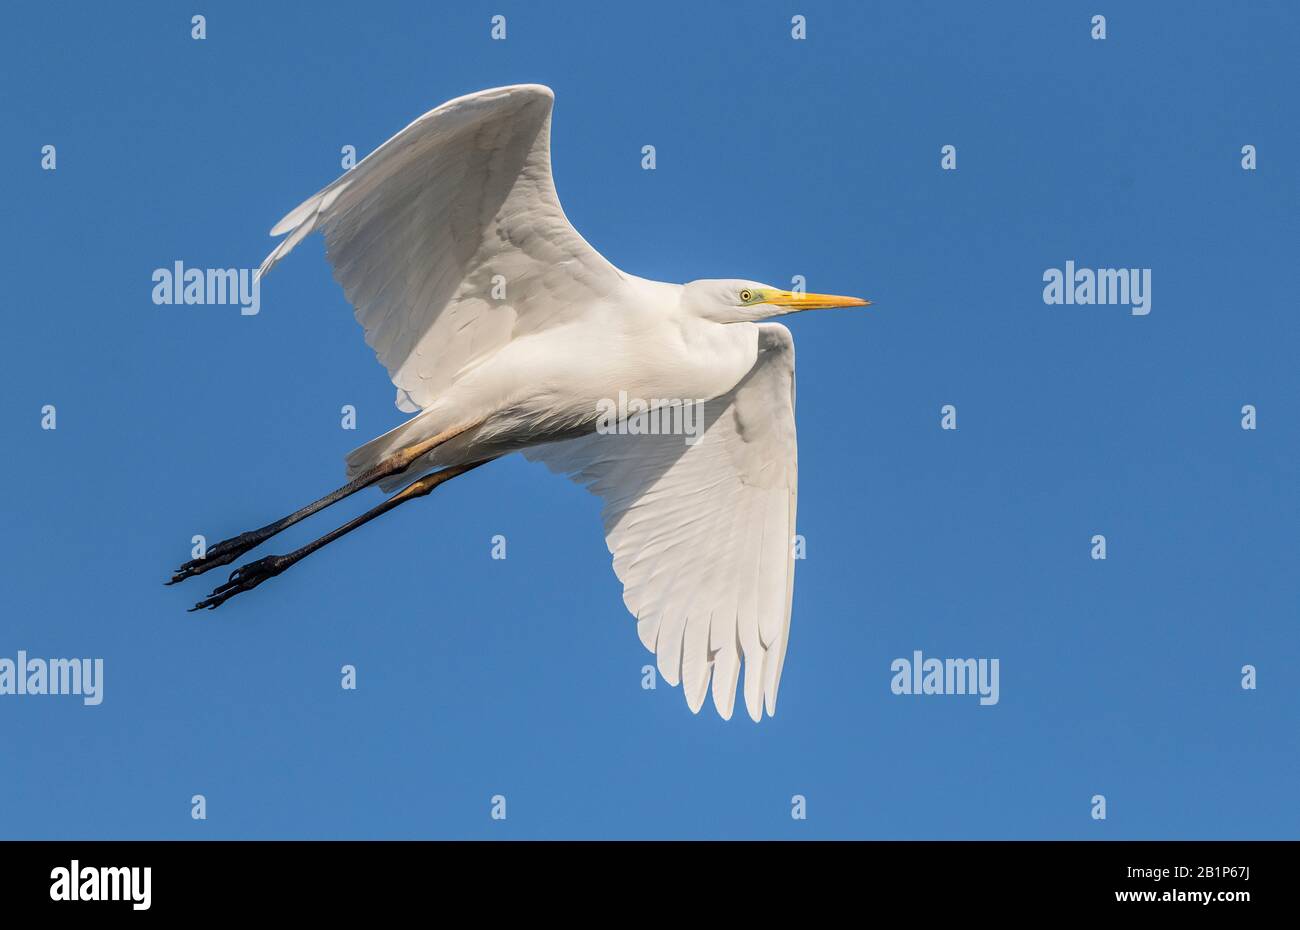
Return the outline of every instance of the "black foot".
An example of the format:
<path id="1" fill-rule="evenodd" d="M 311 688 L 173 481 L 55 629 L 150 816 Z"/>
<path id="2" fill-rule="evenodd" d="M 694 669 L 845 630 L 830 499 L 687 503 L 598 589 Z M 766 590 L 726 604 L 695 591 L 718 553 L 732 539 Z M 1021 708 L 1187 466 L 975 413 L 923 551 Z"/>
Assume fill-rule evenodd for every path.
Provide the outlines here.
<path id="1" fill-rule="evenodd" d="M 188 561 L 178 568 L 172 578 L 164 584 L 170 585 L 201 574 L 213 568 L 228 564 L 262 543 L 272 535 L 264 530 L 258 530 L 244 533 L 216 544 L 207 550 L 204 558 Z"/>
<path id="2" fill-rule="evenodd" d="M 211 596 L 197 603 L 189 612 L 205 609 L 214 609 L 236 594 L 251 590 L 270 578 L 274 577 L 282 572 L 296 561 L 292 557 L 272 555 L 249 563 L 234 570 L 231 574 L 228 581 L 215 589 Z"/>

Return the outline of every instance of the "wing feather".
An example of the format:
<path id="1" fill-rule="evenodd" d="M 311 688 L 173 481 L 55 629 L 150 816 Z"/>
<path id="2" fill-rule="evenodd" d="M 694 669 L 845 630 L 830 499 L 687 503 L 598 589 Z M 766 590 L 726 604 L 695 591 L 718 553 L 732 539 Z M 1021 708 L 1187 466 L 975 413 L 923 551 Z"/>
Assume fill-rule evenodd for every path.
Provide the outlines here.
<path id="1" fill-rule="evenodd" d="M 689 706 L 698 712 L 711 683 L 714 706 L 722 717 L 730 719 L 743 663 L 745 707 L 754 720 L 773 713 L 788 638 L 794 567 L 792 547 L 797 493 L 793 344 L 788 331 L 777 323 L 759 325 L 759 357 L 752 370 L 731 392 L 706 404 L 703 440 L 689 447 L 679 435 L 591 435 L 528 449 L 524 455 L 570 477 L 602 497 L 606 540 L 642 643 L 657 656 L 658 671 L 668 684 L 681 684 Z"/>
<path id="2" fill-rule="evenodd" d="M 624 277 L 572 228 L 560 205 L 551 174 L 549 139 L 553 93 L 541 85 L 519 85 L 483 91 L 450 101 L 421 116 L 331 184 L 294 209 L 273 227 L 272 235 L 287 235 L 263 262 L 258 275 L 265 275 L 313 230 L 324 233 L 328 258 L 372 349 L 397 388 L 397 405 L 408 413 L 429 405 L 465 370 L 520 335 L 563 322 L 591 300 L 611 294 Z"/>

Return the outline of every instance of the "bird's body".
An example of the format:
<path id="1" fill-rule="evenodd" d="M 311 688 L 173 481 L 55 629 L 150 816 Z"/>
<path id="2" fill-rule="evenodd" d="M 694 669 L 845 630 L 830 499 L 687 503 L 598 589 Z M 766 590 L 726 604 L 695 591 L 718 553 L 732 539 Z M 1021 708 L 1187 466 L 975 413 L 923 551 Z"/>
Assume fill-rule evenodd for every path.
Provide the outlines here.
<path id="1" fill-rule="evenodd" d="M 677 286 L 625 274 L 603 258 L 567 223 L 551 178 L 549 140 L 552 92 L 537 84 L 472 93 L 428 112 L 283 219 L 271 232 L 287 235 L 258 270 L 263 275 L 313 230 L 324 233 L 328 257 L 372 348 L 396 385 L 398 408 L 417 415 L 347 456 L 348 485 L 278 522 L 220 543 L 179 569 L 174 582 L 229 562 L 289 526 L 371 484 L 404 490 L 357 519 L 287 556 L 271 556 L 241 567 L 200 606 L 212 608 L 258 584 L 359 525 L 487 461 L 517 450 L 601 495 L 606 538 L 641 640 L 657 657 L 660 674 L 671 684 L 681 683 L 692 711 L 702 706 L 710 682 L 718 713 L 729 719 L 743 665 L 745 705 L 752 719 L 773 713 L 789 628 L 794 566 L 792 551 L 797 479 L 792 338 L 769 316 L 821 307 L 866 305 L 861 299 L 787 292 L 749 280 L 705 280 Z M 640 412 L 696 405 L 696 430 L 601 429 L 612 405 L 632 397 Z"/>
<path id="2" fill-rule="evenodd" d="M 400 427 L 349 456 L 349 476 L 355 476 L 398 447 L 433 436 L 464 423 L 479 424 L 429 453 L 419 464 L 426 468 L 464 463 L 593 431 L 604 405 L 622 395 L 652 401 L 705 401 L 727 393 L 753 368 L 758 354 L 758 325 L 751 323 L 720 323 L 695 316 L 684 303 L 687 288 L 629 276 L 620 289 L 607 300 L 593 301 L 560 325 L 515 339 L 460 373 L 430 405 Z M 400 478 L 407 481 L 416 472 L 407 471 Z"/>

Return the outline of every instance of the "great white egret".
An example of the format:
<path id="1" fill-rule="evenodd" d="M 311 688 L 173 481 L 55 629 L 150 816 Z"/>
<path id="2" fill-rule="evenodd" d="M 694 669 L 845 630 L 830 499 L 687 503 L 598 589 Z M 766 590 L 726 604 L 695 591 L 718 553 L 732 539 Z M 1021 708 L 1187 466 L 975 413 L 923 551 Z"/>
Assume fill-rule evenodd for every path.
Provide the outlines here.
<path id="1" fill-rule="evenodd" d="M 553 93 L 545 86 L 521 85 L 482 91 L 450 101 L 420 117 L 279 222 L 271 234 L 287 234 L 258 270 L 263 276 L 313 230 L 323 232 L 331 265 L 374 351 L 396 385 L 398 408 L 418 415 L 348 454 L 346 485 L 283 519 L 219 543 L 177 570 L 170 584 L 229 563 L 287 527 L 371 484 L 397 493 L 377 507 L 286 556 L 269 556 L 243 565 L 193 609 L 212 608 L 257 586 L 348 531 L 470 469 L 517 450 L 601 495 L 606 539 L 639 635 L 667 682 L 681 685 L 691 711 L 699 711 L 710 685 L 718 714 L 730 719 L 743 660 L 745 704 L 754 721 L 774 712 L 789 630 L 794 568 L 792 553 L 797 485 L 793 343 L 788 329 L 765 318 L 808 309 L 866 306 L 865 299 L 794 292 L 747 280 L 701 280 L 678 286 L 623 273 L 598 254 L 566 220 L 552 181 L 549 146 Z M 673 430 L 646 431 L 644 414 L 696 402 L 703 432 L 693 440 Z M 614 397 L 640 399 L 641 427 L 599 429 Z"/>

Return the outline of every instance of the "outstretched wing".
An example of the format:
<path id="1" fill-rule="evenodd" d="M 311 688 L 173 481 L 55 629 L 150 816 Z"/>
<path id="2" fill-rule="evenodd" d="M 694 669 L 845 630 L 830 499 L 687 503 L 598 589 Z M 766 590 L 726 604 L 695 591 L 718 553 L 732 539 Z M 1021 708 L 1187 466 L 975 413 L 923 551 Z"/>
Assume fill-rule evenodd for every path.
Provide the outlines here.
<path id="1" fill-rule="evenodd" d="M 727 720 L 732 714 L 742 657 L 745 669 L 744 696 L 751 718 L 773 715 L 788 636 L 794 575 L 793 542 L 797 489 L 793 343 L 787 328 L 778 324 L 759 324 L 759 359 L 733 391 L 705 404 L 703 439 L 689 446 L 682 436 L 597 434 L 527 449 L 525 455 L 569 476 L 603 498 L 602 516 L 615 570 L 644 646 L 656 653 L 659 672 L 671 685 L 681 682 L 689 707 L 698 713 L 711 679 L 715 709 Z"/>
<path id="2" fill-rule="evenodd" d="M 263 276 L 311 231 L 323 231 L 330 263 L 372 347 L 398 389 L 397 405 L 409 413 L 426 406 L 462 371 L 516 337 L 560 322 L 616 288 L 623 276 L 573 229 L 560 206 L 551 175 L 549 140 L 553 93 L 542 85 L 523 85 L 487 90 L 450 101 L 420 117 L 331 184 L 291 212 L 272 229 L 272 235 L 289 234 L 264 261 L 258 273 Z"/>

